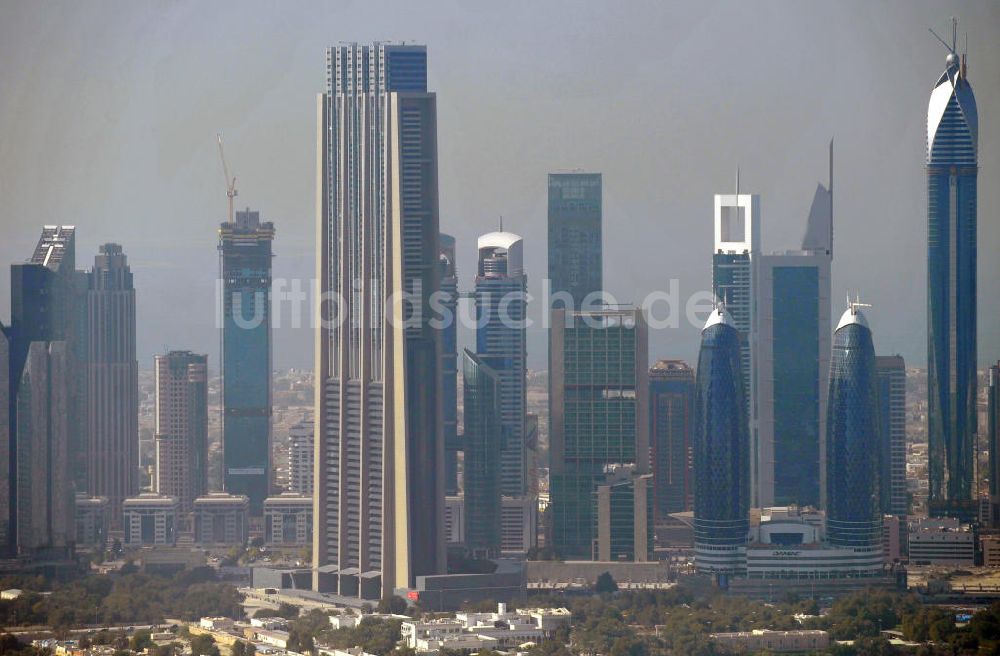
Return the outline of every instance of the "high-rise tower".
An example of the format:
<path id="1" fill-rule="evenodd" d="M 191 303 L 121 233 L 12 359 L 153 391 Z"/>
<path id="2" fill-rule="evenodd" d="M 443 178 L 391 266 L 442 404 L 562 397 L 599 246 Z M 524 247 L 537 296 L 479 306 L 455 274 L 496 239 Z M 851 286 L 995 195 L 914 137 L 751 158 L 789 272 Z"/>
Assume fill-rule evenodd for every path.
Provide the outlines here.
<path id="1" fill-rule="evenodd" d="M 699 572 L 726 575 L 744 571 L 746 566 L 746 548 L 749 532 L 750 488 L 750 446 L 743 384 L 740 334 L 731 316 L 721 305 L 713 311 L 704 327 L 699 355 L 695 396 L 694 443 L 695 488 L 694 505 L 695 561 Z"/>
<path id="2" fill-rule="evenodd" d="M 695 373 L 687 363 L 679 360 L 660 360 L 649 370 L 650 412 L 650 445 L 656 518 L 664 519 L 671 513 L 693 510 L 694 480 L 692 449 L 692 435 L 694 410 Z"/>
<path id="3" fill-rule="evenodd" d="M 903 356 L 893 356 L 876 356 L 876 366 L 879 390 L 879 407 L 881 447 L 880 452 L 880 491 L 882 513 L 905 517 L 908 513 L 908 500 L 906 484 L 906 374 Z"/>
<path id="4" fill-rule="evenodd" d="M 86 371 L 88 396 L 87 459 L 88 484 L 87 493 L 93 497 L 108 498 L 111 528 L 120 529 L 122 520 L 122 501 L 139 493 L 138 468 L 138 366 L 136 356 L 136 329 L 135 296 L 132 274 L 120 244 L 102 244 L 87 278 L 87 340 Z"/>
<path id="5" fill-rule="evenodd" d="M 475 557 L 499 558 L 501 545 L 501 479 L 502 447 L 504 431 L 502 416 L 502 380 L 500 374 L 494 370 L 480 357 L 465 349 L 463 366 L 465 465 L 464 507 L 465 511 L 465 544 Z"/>
<path id="6" fill-rule="evenodd" d="M 601 532 L 598 487 L 618 483 L 625 472 L 631 480 L 632 499 L 638 505 L 631 514 L 634 523 L 616 526 L 612 530 L 632 532 L 634 552 L 625 557 L 639 561 L 651 559 L 651 528 L 648 524 L 647 493 L 633 493 L 636 486 L 649 484 L 648 409 L 647 328 L 642 310 L 629 307 L 611 307 L 599 310 L 554 310 L 551 337 L 552 346 L 550 448 L 550 480 L 553 546 L 560 557 L 567 559 L 593 559 L 598 557 Z"/>
<path id="7" fill-rule="evenodd" d="M 991 528 L 1000 528 L 1000 361 L 988 369 L 987 418 L 987 447 L 989 455 L 989 503 L 990 507 L 989 522 Z"/>
<path id="8" fill-rule="evenodd" d="M 880 428 L 876 363 L 871 331 L 859 303 L 852 303 L 842 316 L 835 332 L 831 367 L 827 424 L 826 528 L 828 541 L 835 546 L 859 549 L 881 549 L 881 519 L 879 475 Z"/>
<path id="9" fill-rule="evenodd" d="M 427 92 L 427 58 L 424 46 L 376 43 L 340 45 L 327 50 L 327 89 L 318 99 L 317 172 L 317 277 L 322 300 L 316 335 L 316 462 L 313 552 L 315 589 L 375 600 L 415 584 L 415 576 L 444 571 L 444 454 L 441 410 L 440 331 L 432 326 L 431 297 L 440 284 L 435 95 Z"/>
<path id="10" fill-rule="evenodd" d="M 548 274 L 552 296 L 552 308 L 558 307 L 570 309 L 579 308 L 589 295 L 602 291 L 602 175 L 598 173 L 555 173 L 548 176 Z"/>
<path id="11" fill-rule="evenodd" d="M 757 340 L 758 323 L 754 306 L 757 300 L 757 262 L 761 245 L 760 195 L 739 193 L 739 182 L 737 177 L 737 194 L 717 194 L 714 198 L 714 247 L 712 263 L 713 294 L 718 301 L 724 304 L 734 328 L 738 331 L 740 352 L 743 393 L 750 433 L 750 479 L 752 502 L 755 506 L 761 505 L 759 490 L 769 486 L 762 481 L 761 460 L 767 461 L 767 454 L 763 453 L 757 439 L 756 418 L 754 408 L 754 346 Z"/>
<path id="12" fill-rule="evenodd" d="M 234 221 L 221 223 L 219 230 L 219 248 L 222 278 L 223 432 L 224 487 L 228 493 L 249 496 L 252 515 L 261 515 L 263 501 L 269 494 L 270 470 L 272 394 L 271 377 L 271 247 L 275 232 L 272 222 L 261 222 L 258 211 L 235 211 Z"/>
<path id="13" fill-rule="evenodd" d="M 756 259 L 756 280 L 753 302 L 753 317 L 757 327 L 752 333 L 752 440 L 755 456 L 751 466 L 756 473 L 752 498 L 759 507 L 794 505 L 819 507 L 823 496 L 825 441 L 825 415 L 829 369 L 831 324 L 830 305 L 833 232 L 832 227 L 832 142 L 830 143 L 830 185 L 817 184 L 801 249 L 759 255 Z"/>
<path id="14" fill-rule="evenodd" d="M 178 499 L 180 512 L 186 515 L 192 512 L 194 499 L 207 493 L 208 480 L 208 427 L 207 356 L 186 351 L 172 351 L 155 357 L 156 407 L 155 438 L 156 448 L 155 493 Z"/>
<path id="15" fill-rule="evenodd" d="M 450 496 L 458 493 L 457 457 L 461 447 L 457 429 L 457 368 L 458 364 L 457 337 L 458 281 L 457 277 L 455 239 L 450 235 L 440 233 L 440 259 L 441 273 L 440 290 L 447 319 L 441 330 L 441 358 L 440 371 L 442 378 L 442 421 L 444 434 L 445 456 L 445 493 Z"/>
<path id="16" fill-rule="evenodd" d="M 530 517 L 525 521 L 524 512 L 531 513 L 536 504 L 522 503 L 528 491 L 526 436 L 526 337 L 527 279 L 523 266 L 523 241 L 520 236 L 503 231 L 487 233 L 478 239 L 478 262 L 475 286 L 476 312 L 476 355 L 498 375 L 500 382 L 500 404 L 503 426 L 503 443 L 500 468 L 500 490 L 507 501 L 504 506 L 503 551 L 524 553 L 536 544 L 536 536 L 525 531 L 535 523 Z M 510 503 L 513 499 L 522 500 L 520 504 Z"/>
<path id="17" fill-rule="evenodd" d="M 932 90 L 927 113 L 928 256 L 927 300 L 928 374 L 929 510 L 933 514 L 974 515 L 973 492 L 975 434 L 977 425 L 977 308 L 976 303 L 978 135 L 978 115 L 975 97 L 968 79 L 965 56 L 957 53 L 957 25 L 956 21 L 945 69 Z"/>

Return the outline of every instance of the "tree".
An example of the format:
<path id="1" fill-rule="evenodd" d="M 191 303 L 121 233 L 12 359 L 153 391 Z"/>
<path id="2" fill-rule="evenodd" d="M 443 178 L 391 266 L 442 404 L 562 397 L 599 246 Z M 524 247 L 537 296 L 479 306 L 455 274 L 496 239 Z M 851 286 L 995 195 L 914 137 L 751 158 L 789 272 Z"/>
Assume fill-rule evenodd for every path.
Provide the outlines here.
<path id="1" fill-rule="evenodd" d="M 618 591 L 618 587 L 616 582 L 610 573 L 606 571 L 599 575 L 595 583 L 594 591 L 599 594 L 610 594 Z"/>
<path id="2" fill-rule="evenodd" d="M 404 614 L 407 608 L 407 603 L 403 598 L 396 595 L 384 597 L 379 601 L 376 609 L 379 613 L 392 614 Z"/>
<path id="3" fill-rule="evenodd" d="M 192 656 L 219 656 L 219 650 L 215 643 L 214 639 L 211 635 L 205 634 L 193 635 L 190 642 Z"/>
<path id="4" fill-rule="evenodd" d="M 151 632 L 148 630 L 138 630 L 132 636 L 130 642 L 130 649 L 136 653 L 154 645 L 151 636 Z"/>
<path id="5" fill-rule="evenodd" d="M 256 649 L 253 644 L 242 640 L 237 640 L 233 645 L 231 649 L 231 656 L 254 656 L 256 653 Z"/>

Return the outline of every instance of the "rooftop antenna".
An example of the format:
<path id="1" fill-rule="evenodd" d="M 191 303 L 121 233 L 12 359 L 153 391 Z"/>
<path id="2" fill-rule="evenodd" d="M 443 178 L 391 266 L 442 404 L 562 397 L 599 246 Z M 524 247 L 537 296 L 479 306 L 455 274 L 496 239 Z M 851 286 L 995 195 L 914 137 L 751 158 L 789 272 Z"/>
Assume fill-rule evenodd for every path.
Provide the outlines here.
<path id="1" fill-rule="evenodd" d="M 958 21 L 956 17 L 952 17 L 953 35 L 952 44 L 950 45 L 939 35 L 931 28 L 928 28 L 929 32 L 939 40 L 949 52 L 956 54 L 957 40 L 957 25 Z"/>
<path id="2" fill-rule="evenodd" d="M 499 216 L 499 232 L 503 232 L 503 218 L 501 213 Z"/>
<path id="3" fill-rule="evenodd" d="M 829 194 L 829 207 L 830 215 L 829 228 L 830 232 L 829 237 L 829 253 L 832 258 L 833 244 L 833 158 L 834 140 L 832 136 L 829 145 L 829 178 L 828 182 L 829 186 L 828 190 Z"/>

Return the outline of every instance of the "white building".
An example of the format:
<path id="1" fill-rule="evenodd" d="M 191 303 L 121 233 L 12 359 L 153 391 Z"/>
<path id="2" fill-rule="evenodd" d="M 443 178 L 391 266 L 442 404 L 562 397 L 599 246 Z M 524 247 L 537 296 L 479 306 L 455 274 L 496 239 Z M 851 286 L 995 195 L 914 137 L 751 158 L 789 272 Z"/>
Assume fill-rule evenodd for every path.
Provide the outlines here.
<path id="1" fill-rule="evenodd" d="M 311 417 L 302 420 L 292 425 L 289 430 L 288 450 L 289 454 L 289 491 L 306 496 L 311 496 L 313 492 L 314 464 L 314 423 Z"/>
<path id="2" fill-rule="evenodd" d="M 287 546 L 302 547 L 311 544 L 312 534 L 313 503 L 311 497 L 292 492 L 287 492 L 280 495 L 265 499 L 263 506 L 265 525 L 264 541 L 267 546 Z"/>
<path id="3" fill-rule="evenodd" d="M 908 540 L 909 562 L 916 564 L 926 563 L 936 565 L 974 566 L 975 550 L 975 534 L 969 525 L 961 524 L 958 519 L 948 518 L 931 518 L 918 521 L 911 524 Z"/>
<path id="4" fill-rule="evenodd" d="M 517 556 L 526 554 L 537 543 L 538 503 L 535 497 L 528 495 L 520 497 L 503 496 L 501 502 L 501 552 L 505 555 Z"/>

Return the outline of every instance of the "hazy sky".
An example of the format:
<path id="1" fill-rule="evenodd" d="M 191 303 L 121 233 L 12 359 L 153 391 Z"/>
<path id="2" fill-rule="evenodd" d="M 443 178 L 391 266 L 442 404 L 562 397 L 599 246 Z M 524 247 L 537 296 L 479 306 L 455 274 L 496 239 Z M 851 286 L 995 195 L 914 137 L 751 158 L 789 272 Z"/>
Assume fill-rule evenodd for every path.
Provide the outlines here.
<path id="1" fill-rule="evenodd" d="M 441 227 L 458 239 L 460 287 L 471 288 L 477 235 L 494 228 L 501 213 L 506 229 L 524 235 L 530 288 L 537 293 L 545 273 L 546 172 L 580 168 L 604 173 L 604 270 L 607 289 L 621 301 L 635 301 L 677 279 L 682 298 L 710 287 L 713 193 L 732 191 L 739 164 L 742 190 L 761 193 L 764 249 L 797 248 L 816 182 L 826 180 L 826 142 L 836 138 L 833 316 L 840 316 L 846 290 L 858 290 L 874 307 L 869 313 L 879 353 L 901 352 L 912 365 L 925 366 L 926 187 L 924 168 L 927 100 L 947 54 L 926 29 L 950 35 L 949 16 L 960 16 L 960 35 L 968 31 L 970 75 L 980 114 L 979 243 L 979 352 L 981 362 L 1000 358 L 1000 8 L 997 2 L 731 2 L 272 2 L 0 2 L 0 319 L 9 319 L 8 264 L 30 256 L 42 223 L 77 225 L 77 263 L 89 266 L 100 242 L 121 241 L 129 257 L 138 292 L 140 366 L 150 367 L 153 354 L 170 347 L 217 353 L 213 306 L 218 223 L 225 218 L 226 197 L 214 134 L 224 131 L 230 168 L 238 178 L 238 206 L 251 205 L 277 225 L 275 277 L 314 277 L 315 96 L 324 86 L 324 47 L 343 41 L 404 40 L 428 45 L 430 90 L 437 92 Z M 275 366 L 312 367 L 312 332 L 288 328 L 287 310 L 275 332 Z M 699 329 L 682 320 L 680 329 L 651 332 L 650 357 L 695 358 Z M 530 366 L 545 367 L 545 334 L 538 327 L 529 332 Z"/>

